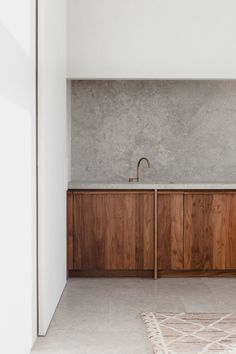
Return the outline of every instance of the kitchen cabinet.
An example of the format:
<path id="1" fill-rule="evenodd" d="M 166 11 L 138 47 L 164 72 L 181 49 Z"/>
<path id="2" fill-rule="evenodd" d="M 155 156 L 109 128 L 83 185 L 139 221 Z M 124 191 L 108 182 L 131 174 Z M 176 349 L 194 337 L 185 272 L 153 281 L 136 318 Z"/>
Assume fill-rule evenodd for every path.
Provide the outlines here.
<path id="1" fill-rule="evenodd" d="M 157 264 L 159 270 L 182 270 L 184 265 L 184 242 L 183 235 L 183 204 L 184 196 L 182 192 L 159 192 L 157 200 L 157 240 L 158 238 L 157 247 L 157 255 L 158 259 Z"/>
<path id="2" fill-rule="evenodd" d="M 74 229 L 73 231 L 74 226 L 73 221 L 74 214 L 73 209 L 73 193 L 69 192 L 67 194 L 67 270 L 72 269 L 73 269 L 73 253 L 74 233 Z"/>
<path id="3" fill-rule="evenodd" d="M 67 193 L 67 254 L 68 276 L 75 276 L 193 276 L 236 275 L 236 191 L 208 191 L 180 190 L 167 191 L 147 190 L 74 190 Z"/>
<path id="4" fill-rule="evenodd" d="M 184 200 L 184 268 L 194 270 L 219 270 L 236 269 L 236 193 L 220 192 L 208 192 L 196 193 L 191 192 L 185 193 Z"/>
<path id="5" fill-rule="evenodd" d="M 144 191 L 77 191 L 68 193 L 68 203 L 69 213 L 74 216 L 68 219 L 68 258 L 69 274 L 88 275 L 110 275 L 114 274 L 127 275 L 136 275 L 153 274 L 154 266 L 154 192 Z M 73 227 L 73 252 L 72 249 L 71 230 Z"/>

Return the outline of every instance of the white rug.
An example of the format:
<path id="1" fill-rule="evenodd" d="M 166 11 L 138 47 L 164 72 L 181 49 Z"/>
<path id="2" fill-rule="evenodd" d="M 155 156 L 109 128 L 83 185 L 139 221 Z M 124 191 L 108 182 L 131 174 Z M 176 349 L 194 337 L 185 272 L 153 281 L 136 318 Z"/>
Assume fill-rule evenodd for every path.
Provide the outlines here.
<path id="1" fill-rule="evenodd" d="M 236 314 L 197 313 L 162 313 L 150 312 L 141 314 L 145 324 L 149 338 L 151 342 L 154 354 L 204 354 L 202 353 L 217 354 L 236 353 Z"/>

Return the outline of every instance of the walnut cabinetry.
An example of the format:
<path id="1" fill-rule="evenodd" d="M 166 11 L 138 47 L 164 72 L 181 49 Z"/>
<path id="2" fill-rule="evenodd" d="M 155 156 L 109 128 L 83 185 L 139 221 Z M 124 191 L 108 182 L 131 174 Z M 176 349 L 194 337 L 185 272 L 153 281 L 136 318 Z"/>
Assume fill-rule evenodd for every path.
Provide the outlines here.
<path id="1" fill-rule="evenodd" d="M 196 270 L 201 275 L 210 275 L 212 271 L 223 271 L 236 270 L 236 193 L 232 192 L 202 192 L 186 191 L 184 192 L 158 192 L 158 199 L 157 223 L 158 227 L 158 241 L 157 245 L 158 249 L 158 269 L 161 274 L 168 275 L 171 270 L 173 276 L 175 271 L 184 271 L 190 275 L 197 275 Z"/>
<path id="2" fill-rule="evenodd" d="M 159 270 L 182 270 L 184 263 L 184 250 L 183 246 L 184 242 L 183 235 L 183 193 L 173 192 L 164 192 L 158 193 L 157 204 L 157 250 L 158 260 L 157 264 Z"/>
<path id="3" fill-rule="evenodd" d="M 67 202 L 67 218 L 68 222 L 67 235 L 68 268 L 69 276 L 87 276 L 91 275 L 104 276 L 170 276 L 236 275 L 236 192 L 224 191 L 126 191 L 103 190 L 93 191 L 68 191 Z"/>
<path id="4" fill-rule="evenodd" d="M 112 275 L 141 275 L 146 273 L 152 275 L 154 267 L 154 192 L 144 191 L 131 192 L 127 191 L 94 191 L 90 192 L 68 192 L 68 207 L 70 210 L 67 214 L 73 214 L 73 218 L 68 218 L 68 263 L 70 274 L 87 275 L 105 275 L 107 270 Z M 71 229 L 73 229 L 73 240 L 70 239 Z M 71 197 L 73 201 L 71 205 Z"/>
<path id="5" fill-rule="evenodd" d="M 195 193 L 190 192 L 185 194 L 184 199 L 184 208 L 185 212 L 184 223 L 184 248 L 185 252 L 184 265 L 184 269 L 201 270 L 213 270 L 236 269 L 236 193 L 219 193 L 215 192 Z"/>

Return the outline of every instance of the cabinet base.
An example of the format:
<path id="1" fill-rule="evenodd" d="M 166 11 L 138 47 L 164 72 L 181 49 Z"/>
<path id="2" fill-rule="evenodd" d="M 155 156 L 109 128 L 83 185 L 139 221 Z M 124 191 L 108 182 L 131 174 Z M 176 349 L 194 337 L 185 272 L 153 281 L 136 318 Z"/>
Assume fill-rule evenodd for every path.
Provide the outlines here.
<path id="1" fill-rule="evenodd" d="M 105 277 L 109 278 L 116 277 L 131 277 L 150 278 L 154 278 L 154 270 L 68 270 L 68 278 L 83 277 Z M 236 277 L 236 270 L 158 270 L 157 274 L 157 278 L 165 278 L 202 277 Z"/>
<path id="2" fill-rule="evenodd" d="M 236 277 L 236 270 L 159 270 L 158 273 L 158 278 L 165 277 Z"/>
<path id="3" fill-rule="evenodd" d="M 136 277 L 149 278 L 153 278 L 154 276 L 154 270 L 69 270 L 68 273 L 69 277 Z"/>

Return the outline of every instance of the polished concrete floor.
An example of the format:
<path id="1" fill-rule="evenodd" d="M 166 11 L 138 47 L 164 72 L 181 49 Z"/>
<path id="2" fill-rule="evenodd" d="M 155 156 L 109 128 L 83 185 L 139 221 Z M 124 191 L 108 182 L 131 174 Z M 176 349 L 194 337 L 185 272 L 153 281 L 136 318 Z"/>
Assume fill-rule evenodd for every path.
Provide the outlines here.
<path id="1" fill-rule="evenodd" d="M 52 321 L 46 337 L 38 338 L 32 352 L 34 354 L 52 353 L 59 354 L 151 354 L 152 350 L 146 336 L 145 329 L 139 314 L 144 311 L 169 312 L 177 312 L 181 311 L 190 312 L 236 312 L 236 278 L 201 278 L 171 279 L 163 278 L 156 281 L 152 279 L 94 279 L 70 279 L 67 285 L 57 310 Z"/>

